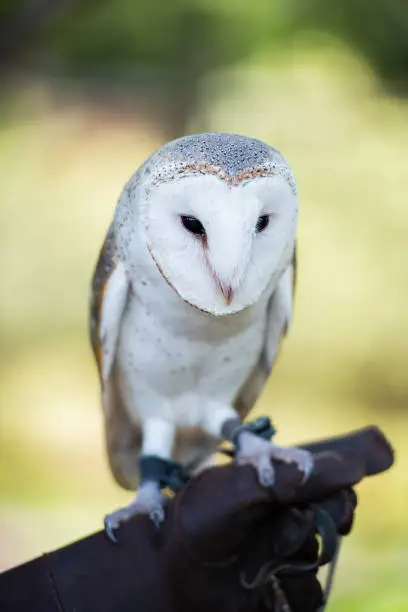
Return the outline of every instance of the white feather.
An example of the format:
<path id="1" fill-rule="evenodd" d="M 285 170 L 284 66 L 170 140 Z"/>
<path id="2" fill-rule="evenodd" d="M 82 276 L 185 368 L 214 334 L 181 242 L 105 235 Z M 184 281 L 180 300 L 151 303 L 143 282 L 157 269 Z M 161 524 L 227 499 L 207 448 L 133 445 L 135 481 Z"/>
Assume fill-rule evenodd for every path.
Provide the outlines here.
<path id="1" fill-rule="evenodd" d="M 234 188 L 230 187 L 215 177 L 205 175 L 189 177 L 160 185 L 141 206 L 140 222 L 144 229 L 136 247 L 136 240 L 129 248 L 128 260 L 137 261 L 140 256 L 137 250 L 148 248 L 163 275 L 182 299 L 204 311 L 214 315 L 228 315 L 238 312 L 255 303 L 268 288 L 272 292 L 280 275 L 290 261 L 296 231 L 297 215 L 297 199 L 287 183 L 279 176 L 259 178 Z M 180 214 L 197 218 L 205 228 L 207 237 L 206 248 L 181 225 Z M 227 305 L 214 278 L 233 289 L 234 296 L 231 302 Z M 259 215 L 270 215 L 270 225 L 260 234 L 254 232 Z M 138 278 L 132 277 L 136 286 Z"/>
<path id="2" fill-rule="evenodd" d="M 103 360 L 102 375 L 104 382 L 108 379 L 114 361 L 120 326 L 127 299 L 129 283 L 124 264 L 119 261 L 109 279 L 103 297 L 100 330 L 100 339 L 103 350 Z"/>
<path id="3" fill-rule="evenodd" d="M 172 453 L 175 433 L 175 426 L 167 420 L 152 417 L 154 418 L 146 418 L 143 422 L 143 435 L 142 454 L 147 455 L 153 455 L 165 458 L 170 457 Z"/>

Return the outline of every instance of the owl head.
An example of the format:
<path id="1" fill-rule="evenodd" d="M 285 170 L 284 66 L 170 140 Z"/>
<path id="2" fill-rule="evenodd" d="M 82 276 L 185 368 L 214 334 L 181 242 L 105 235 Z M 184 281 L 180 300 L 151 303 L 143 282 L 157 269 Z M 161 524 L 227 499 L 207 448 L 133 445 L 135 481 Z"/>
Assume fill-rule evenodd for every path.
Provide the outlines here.
<path id="1" fill-rule="evenodd" d="M 206 313 L 218 316 L 236 313 L 255 303 L 263 294 L 271 292 L 292 258 L 295 244 L 298 209 L 296 186 L 290 167 L 278 151 L 258 140 L 238 135 L 223 133 L 206 133 L 184 137 L 169 143 L 154 153 L 125 188 L 126 223 L 121 222 L 122 231 L 131 232 L 132 238 L 125 241 L 127 258 L 137 257 L 142 243 L 158 272 L 184 301 Z"/>

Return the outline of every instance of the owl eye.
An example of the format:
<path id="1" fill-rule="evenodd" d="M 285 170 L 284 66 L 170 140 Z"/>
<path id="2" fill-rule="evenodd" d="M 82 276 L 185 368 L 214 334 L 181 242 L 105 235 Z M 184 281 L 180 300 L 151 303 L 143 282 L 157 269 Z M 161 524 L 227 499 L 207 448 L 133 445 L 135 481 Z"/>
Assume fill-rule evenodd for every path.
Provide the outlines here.
<path id="1" fill-rule="evenodd" d="M 200 221 L 194 217 L 181 215 L 181 222 L 185 229 L 191 233 L 198 236 L 202 237 L 206 237 L 206 232 L 204 227 Z"/>
<path id="2" fill-rule="evenodd" d="M 270 219 L 268 215 L 263 215 L 258 218 L 255 228 L 256 233 L 260 233 L 266 229 L 269 224 Z"/>

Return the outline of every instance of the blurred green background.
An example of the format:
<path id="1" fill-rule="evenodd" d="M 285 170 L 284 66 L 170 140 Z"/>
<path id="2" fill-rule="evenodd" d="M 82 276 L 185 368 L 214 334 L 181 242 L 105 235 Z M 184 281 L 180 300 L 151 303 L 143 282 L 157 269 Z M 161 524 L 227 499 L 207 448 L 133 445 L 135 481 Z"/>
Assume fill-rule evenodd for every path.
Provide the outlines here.
<path id="1" fill-rule="evenodd" d="M 85 0 L 2 0 L 0 6 L 0 253 L 2 274 L 0 313 L 0 569 L 4 569 L 100 528 L 102 515 L 130 498 L 112 482 L 105 457 L 97 376 L 87 338 L 88 287 L 96 257 L 122 186 L 140 163 L 166 140 L 191 132 L 211 130 L 230 131 L 258 137 L 281 150 L 294 169 L 300 189 L 299 278 L 293 327 L 272 379 L 256 410 L 274 415 L 282 442 L 294 442 L 374 423 L 383 428 L 397 450 L 397 465 L 388 473 L 358 486 L 360 503 L 353 534 L 345 543 L 330 609 L 334 611 L 408 611 L 408 454 L 406 442 L 408 427 L 408 254 L 408 6 L 405 0 L 260 0 L 254 4 L 239 0 Z"/>

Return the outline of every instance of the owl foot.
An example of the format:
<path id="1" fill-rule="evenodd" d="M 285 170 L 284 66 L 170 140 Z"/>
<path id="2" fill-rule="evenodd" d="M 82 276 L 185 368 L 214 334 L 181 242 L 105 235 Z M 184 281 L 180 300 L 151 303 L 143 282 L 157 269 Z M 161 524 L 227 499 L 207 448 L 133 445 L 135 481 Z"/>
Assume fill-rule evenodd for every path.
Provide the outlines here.
<path id="1" fill-rule="evenodd" d="M 257 470 L 259 481 L 263 486 L 270 487 L 274 485 L 275 481 L 275 470 L 271 460 L 275 460 L 286 463 L 295 463 L 300 471 L 304 473 L 303 482 L 307 480 L 313 468 L 313 457 L 310 452 L 297 448 L 282 447 L 268 441 L 249 431 L 240 432 L 237 440 L 236 461 L 237 465 L 252 465 Z"/>
<path id="2" fill-rule="evenodd" d="M 125 522 L 138 515 L 143 514 L 147 514 L 153 522 L 157 529 L 164 520 L 164 508 L 165 496 L 161 494 L 159 485 L 156 482 L 150 481 L 142 483 L 134 501 L 127 506 L 116 510 L 105 517 L 104 522 L 105 532 L 109 540 L 115 543 L 118 542 L 115 532 L 119 527 L 121 523 Z"/>

